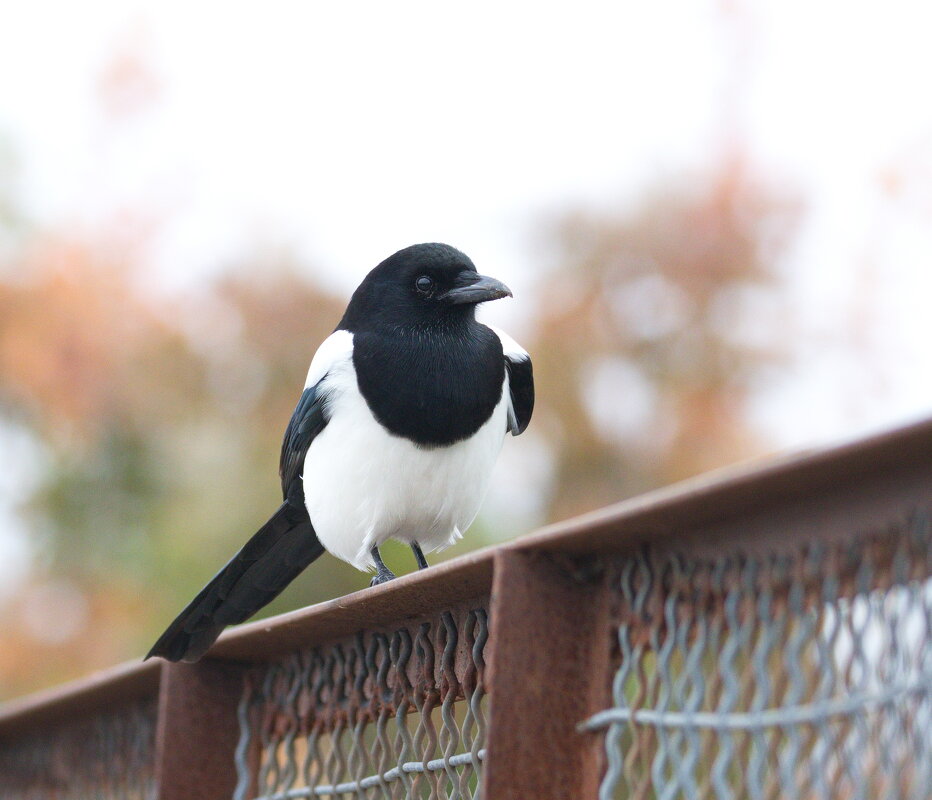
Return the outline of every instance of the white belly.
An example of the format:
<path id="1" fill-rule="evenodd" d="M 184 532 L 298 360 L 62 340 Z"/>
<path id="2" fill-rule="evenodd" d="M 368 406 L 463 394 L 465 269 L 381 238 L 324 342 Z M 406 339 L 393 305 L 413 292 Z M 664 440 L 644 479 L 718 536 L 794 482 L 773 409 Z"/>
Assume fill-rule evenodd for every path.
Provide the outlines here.
<path id="1" fill-rule="evenodd" d="M 508 388 L 506 379 L 501 400 L 488 421 L 474 436 L 450 446 L 431 449 L 419 448 L 407 439 L 391 435 L 375 421 L 358 389 L 352 363 L 348 362 L 335 374 L 328 375 L 327 384 L 333 390 L 332 415 L 328 424 L 309 446 L 304 465 L 304 491 L 307 508 L 318 537 L 329 552 L 363 570 L 375 567 L 370 550 L 391 538 L 409 542 L 417 541 L 426 552 L 443 548 L 458 540 L 477 514 L 506 433 Z"/>

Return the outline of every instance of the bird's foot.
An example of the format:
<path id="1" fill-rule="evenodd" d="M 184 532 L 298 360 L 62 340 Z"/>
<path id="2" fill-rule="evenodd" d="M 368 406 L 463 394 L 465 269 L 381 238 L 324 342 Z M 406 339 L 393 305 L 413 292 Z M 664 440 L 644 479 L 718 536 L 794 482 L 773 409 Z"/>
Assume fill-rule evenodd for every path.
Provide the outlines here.
<path id="1" fill-rule="evenodd" d="M 381 557 L 378 547 L 371 548 L 371 552 L 376 568 L 377 572 L 370 582 L 370 587 L 379 585 L 388 582 L 396 577 L 394 573 L 387 567 Z"/>
<path id="2" fill-rule="evenodd" d="M 387 569 L 378 571 L 376 575 L 370 580 L 370 587 L 379 585 L 388 582 L 396 577 L 394 573 Z"/>

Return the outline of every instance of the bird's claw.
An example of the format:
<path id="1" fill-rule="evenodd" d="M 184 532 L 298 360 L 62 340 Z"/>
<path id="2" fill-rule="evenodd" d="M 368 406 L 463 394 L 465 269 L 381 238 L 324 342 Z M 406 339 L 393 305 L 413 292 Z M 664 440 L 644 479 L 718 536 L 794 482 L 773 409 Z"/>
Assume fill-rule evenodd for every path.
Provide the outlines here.
<path id="1" fill-rule="evenodd" d="M 390 571 L 386 570 L 385 572 L 380 571 L 370 580 L 370 587 L 379 585 L 387 582 L 397 577 Z"/>

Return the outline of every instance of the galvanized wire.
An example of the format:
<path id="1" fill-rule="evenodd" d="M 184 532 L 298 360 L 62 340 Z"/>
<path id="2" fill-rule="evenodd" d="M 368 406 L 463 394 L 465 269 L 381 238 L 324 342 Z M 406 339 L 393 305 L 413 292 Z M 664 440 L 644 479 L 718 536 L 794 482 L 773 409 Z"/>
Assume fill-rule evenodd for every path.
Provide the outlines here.
<path id="1" fill-rule="evenodd" d="M 317 797 L 479 799 L 485 748 L 485 647 L 488 636 L 488 615 L 483 607 L 445 611 L 436 617 L 386 633 L 361 632 L 351 639 L 304 651 L 264 667 L 251 676 L 238 709 L 241 735 L 236 757 L 238 779 L 235 800 L 292 800 Z"/>
<path id="2" fill-rule="evenodd" d="M 582 730 L 604 731 L 607 768 L 599 795 L 601 799 L 748 798 L 879 798 L 927 800 L 932 794 L 932 539 L 928 514 L 917 512 L 876 534 L 855 536 L 835 544 L 812 544 L 764 556 L 726 552 L 716 559 L 647 551 L 620 563 L 617 582 L 619 666 L 613 680 L 613 706 L 581 723 Z"/>
<path id="3" fill-rule="evenodd" d="M 0 797 L 7 800 L 154 800 L 156 796 L 155 759 L 156 699 L 152 698 L 111 709 L 98 715 L 39 729 L 11 742 L 0 743 Z"/>

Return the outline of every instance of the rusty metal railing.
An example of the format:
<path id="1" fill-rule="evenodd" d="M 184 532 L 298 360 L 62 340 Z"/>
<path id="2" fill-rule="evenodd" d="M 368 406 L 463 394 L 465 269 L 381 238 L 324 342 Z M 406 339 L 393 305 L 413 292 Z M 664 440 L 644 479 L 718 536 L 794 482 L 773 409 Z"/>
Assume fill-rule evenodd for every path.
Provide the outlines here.
<path id="1" fill-rule="evenodd" d="M 486 733 L 485 648 L 488 638 L 487 597 L 384 632 L 360 632 L 350 639 L 299 651 L 251 672 L 239 706 L 241 738 L 237 753 L 237 800 L 280 800 L 328 796 L 359 796 L 402 797 L 478 797 Z M 258 749 L 258 761 L 250 764 L 248 755 Z"/>
<path id="2" fill-rule="evenodd" d="M 135 664 L 0 708 L 0 795 L 4 798 L 101 798 L 283 800 L 318 797 L 421 798 L 926 798 L 932 774 L 932 421 L 840 448 L 752 469 L 735 469 L 652 494 L 331 602 L 232 630 L 197 665 Z"/>
<path id="3" fill-rule="evenodd" d="M 46 800 L 50 798 L 125 798 L 129 800 L 149 800 L 157 797 L 155 763 L 159 668 L 147 665 L 133 665 L 119 668 L 66 689 L 48 692 L 3 707 L 0 717 L 0 797 L 27 800 Z"/>
<path id="4" fill-rule="evenodd" d="M 580 729 L 604 732 L 609 767 L 601 785 L 600 798 L 647 796 L 658 785 L 667 797 L 759 797 L 928 798 L 932 792 L 932 531 L 926 510 L 906 514 L 886 528 L 829 544 L 817 541 L 760 556 L 725 552 L 714 558 L 694 558 L 687 553 L 649 551 L 619 562 L 613 587 L 619 607 L 617 626 L 619 665 L 613 680 L 613 706 L 590 717 Z"/>

